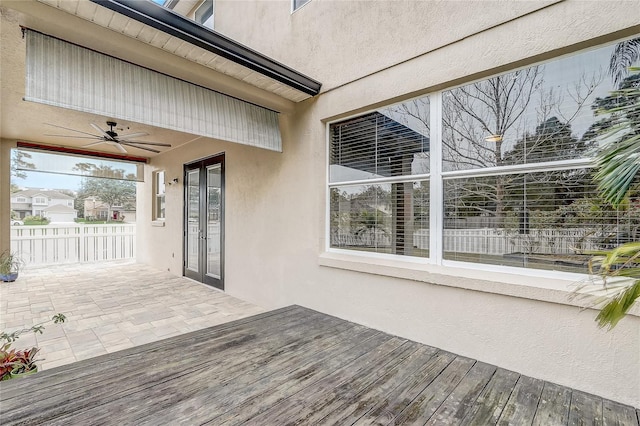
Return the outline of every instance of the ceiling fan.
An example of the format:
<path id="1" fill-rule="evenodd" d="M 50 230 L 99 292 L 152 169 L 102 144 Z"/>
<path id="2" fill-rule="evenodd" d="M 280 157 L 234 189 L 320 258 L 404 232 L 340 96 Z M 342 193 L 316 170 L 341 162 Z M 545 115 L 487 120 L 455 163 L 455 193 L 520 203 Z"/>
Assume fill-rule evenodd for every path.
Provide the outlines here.
<path id="1" fill-rule="evenodd" d="M 83 145 L 83 147 L 88 147 L 104 143 L 114 147 L 123 153 L 127 153 L 125 146 L 144 150 L 156 153 L 161 153 L 156 149 L 150 148 L 146 146 L 171 147 L 171 144 L 143 141 L 136 141 L 131 139 L 147 136 L 147 132 L 140 132 L 119 136 L 114 130 L 117 124 L 115 121 L 107 121 L 106 123 L 110 130 L 104 130 L 94 122 L 89 124 L 100 134 L 95 134 L 81 131 L 52 124 L 44 123 L 50 126 L 63 129 L 82 134 L 87 136 L 62 135 L 44 134 L 48 136 L 63 137 L 81 139 L 93 139 L 98 141 Z"/>

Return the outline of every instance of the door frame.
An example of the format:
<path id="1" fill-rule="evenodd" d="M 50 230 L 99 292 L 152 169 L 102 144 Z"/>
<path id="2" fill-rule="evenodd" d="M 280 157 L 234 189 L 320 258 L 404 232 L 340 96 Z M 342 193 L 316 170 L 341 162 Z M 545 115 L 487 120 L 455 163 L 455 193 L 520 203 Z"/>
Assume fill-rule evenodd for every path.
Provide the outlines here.
<path id="1" fill-rule="evenodd" d="M 189 162 L 183 165 L 183 246 L 183 275 L 221 290 L 224 290 L 225 259 L 225 165 L 225 153 L 221 152 L 210 156 Z M 188 172 L 195 169 L 199 170 L 199 216 L 201 221 L 207 217 L 207 167 L 216 164 L 220 164 L 221 179 L 220 184 L 221 189 L 219 219 L 220 223 L 220 280 L 206 274 L 207 252 L 207 244 L 208 238 L 207 231 L 208 227 L 200 222 L 201 230 L 204 229 L 203 238 L 199 238 L 198 249 L 199 262 L 197 274 L 187 268 L 188 254 L 188 236 L 189 214 L 188 185 Z"/>

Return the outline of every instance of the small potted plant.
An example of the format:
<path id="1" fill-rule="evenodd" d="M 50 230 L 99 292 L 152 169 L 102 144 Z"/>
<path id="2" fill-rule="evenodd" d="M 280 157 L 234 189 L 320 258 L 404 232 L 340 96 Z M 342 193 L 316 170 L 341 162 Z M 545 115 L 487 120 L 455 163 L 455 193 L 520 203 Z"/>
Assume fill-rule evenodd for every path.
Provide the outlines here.
<path id="1" fill-rule="evenodd" d="M 64 323 L 67 317 L 63 314 L 59 313 L 52 317 L 50 321 L 42 322 L 30 327 L 10 332 L 0 332 L 0 381 L 8 380 L 13 378 L 22 377 L 32 374 L 38 371 L 35 358 L 40 349 L 37 347 L 19 350 L 12 347 L 15 341 L 24 333 L 32 332 L 36 334 L 42 334 L 46 324 L 51 321 L 55 324 Z"/>
<path id="2" fill-rule="evenodd" d="M 18 276 L 19 271 L 22 267 L 24 265 L 24 261 L 14 252 L 8 251 L 4 251 L 0 256 L 0 280 L 4 282 L 12 282 L 16 280 Z"/>

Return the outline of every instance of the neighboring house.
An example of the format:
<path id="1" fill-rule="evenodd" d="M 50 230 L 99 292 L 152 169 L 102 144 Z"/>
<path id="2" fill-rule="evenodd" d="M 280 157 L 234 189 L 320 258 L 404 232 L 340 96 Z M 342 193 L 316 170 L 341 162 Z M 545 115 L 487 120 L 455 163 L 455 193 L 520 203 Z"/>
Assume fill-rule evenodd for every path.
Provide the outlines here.
<path id="1" fill-rule="evenodd" d="M 58 191 L 45 189 L 27 189 L 11 194 L 11 209 L 22 219 L 28 216 L 33 216 L 48 217 L 45 213 L 50 210 L 54 206 L 63 206 L 67 208 L 66 214 L 59 216 L 61 222 L 72 222 L 78 213 L 74 210 L 74 198 Z"/>
<path id="2" fill-rule="evenodd" d="M 634 85 L 624 74 L 616 82 L 608 66 L 623 63 L 640 36 L 639 1 L 532 1 L 220 1 L 170 0 L 173 13 L 148 1 L 28 0 L 2 2 L 3 65 L 2 72 L 2 114 L 1 167 L 0 250 L 9 247 L 9 149 L 43 149 L 107 157 L 139 164 L 137 261 L 218 287 L 229 294 L 268 308 L 297 304 L 502 367 L 640 407 L 640 309 L 638 305 L 608 334 L 596 328 L 594 309 L 581 310 L 585 301 L 570 297 L 575 283 L 588 278 L 587 250 L 600 247 L 605 239 L 632 232 L 640 221 L 639 210 L 593 209 L 598 192 L 590 180 L 596 129 L 609 124 L 593 112 L 614 99 L 609 94 L 621 84 Z M 97 118 L 119 121 L 112 133 L 147 132 L 158 153 L 110 141 L 44 136 L 73 133 L 46 127 L 49 117 L 58 117 L 62 126 L 90 133 Z M 179 14 L 214 26 L 215 32 Z M 373 238 L 356 238 L 363 227 Z"/>
<path id="3" fill-rule="evenodd" d="M 132 223 L 136 221 L 136 212 L 134 207 L 135 205 L 135 200 L 133 200 L 125 206 L 123 205 L 115 205 L 111 207 L 111 217 L 109 217 L 109 206 L 96 197 L 87 197 L 84 201 L 84 215 L 85 219 L 109 220 L 129 222 Z"/>

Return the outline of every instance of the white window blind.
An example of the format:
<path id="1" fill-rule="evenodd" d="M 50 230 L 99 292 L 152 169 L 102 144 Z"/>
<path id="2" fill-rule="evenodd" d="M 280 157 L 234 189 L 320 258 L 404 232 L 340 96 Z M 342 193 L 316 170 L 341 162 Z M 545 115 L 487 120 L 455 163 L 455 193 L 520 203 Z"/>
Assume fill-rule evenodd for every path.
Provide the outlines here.
<path id="1" fill-rule="evenodd" d="M 33 31 L 27 31 L 26 80 L 25 100 L 116 118 L 277 151 L 282 151 L 281 136 L 279 130 L 278 113 L 160 73 Z"/>

